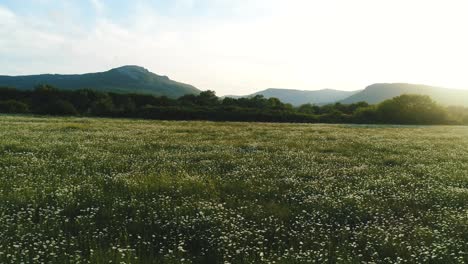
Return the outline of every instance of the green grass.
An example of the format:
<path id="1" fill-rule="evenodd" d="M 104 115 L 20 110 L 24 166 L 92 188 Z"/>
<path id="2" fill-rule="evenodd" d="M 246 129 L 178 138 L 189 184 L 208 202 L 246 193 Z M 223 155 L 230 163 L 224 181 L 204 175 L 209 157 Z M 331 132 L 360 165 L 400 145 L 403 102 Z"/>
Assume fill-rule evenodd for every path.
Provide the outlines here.
<path id="1" fill-rule="evenodd" d="M 173 122 L 110 119 L 42 118 L 14 116 L 0 116 L 0 263 L 261 263 L 303 263 L 468 263 L 468 127 L 361 126 L 251 123 Z"/>

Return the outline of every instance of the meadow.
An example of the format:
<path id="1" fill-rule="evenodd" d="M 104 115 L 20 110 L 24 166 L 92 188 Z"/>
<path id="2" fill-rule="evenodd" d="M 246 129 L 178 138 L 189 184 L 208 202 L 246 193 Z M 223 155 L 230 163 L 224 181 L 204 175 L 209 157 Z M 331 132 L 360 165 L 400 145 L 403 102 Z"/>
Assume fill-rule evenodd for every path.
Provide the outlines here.
<path id="1" fill-rule="evenodd" d="M 468 263 L 468 126 L 387 126 L 153 121 L 120 119 L 40 117 L 4 115 L 0 118 L 0 263 Z"/>

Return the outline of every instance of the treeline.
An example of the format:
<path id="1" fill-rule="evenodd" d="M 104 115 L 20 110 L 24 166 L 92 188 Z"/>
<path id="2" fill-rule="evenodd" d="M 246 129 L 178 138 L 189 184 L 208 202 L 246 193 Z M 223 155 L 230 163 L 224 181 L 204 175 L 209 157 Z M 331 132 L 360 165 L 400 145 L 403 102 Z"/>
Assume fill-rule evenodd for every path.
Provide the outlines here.
<path id="1" fill-rule="evenodd" d="M 11 88 L 0 88 L 0 113 L 29 113 L 43 115 L 60 115 L 139 118 L 169 120 L 198 120 L 231 121 L 285 122 L 360 123 L 405 124 L 468 124 L 468 108 L 454 107 L 445 108 L 436 104 L 428 96 L 414 95 L 403 95 L 376 105 L 370 105 L 364 102 L 346 105 L 338 103 L 321 106 L 308 104 L 297 107 L 282 102 L 275 98 L 265 98 L 261 95 L 249 98 L 218 98 L 213 91 L 206 91 L 196 95 L 186 95 L 176 99 L 138 94 L 124 94 L 100 92 L 89 90 L 66 91 L 57 89 L 48 85 L 41 85 L 30 91 L 22 91 Z"/>

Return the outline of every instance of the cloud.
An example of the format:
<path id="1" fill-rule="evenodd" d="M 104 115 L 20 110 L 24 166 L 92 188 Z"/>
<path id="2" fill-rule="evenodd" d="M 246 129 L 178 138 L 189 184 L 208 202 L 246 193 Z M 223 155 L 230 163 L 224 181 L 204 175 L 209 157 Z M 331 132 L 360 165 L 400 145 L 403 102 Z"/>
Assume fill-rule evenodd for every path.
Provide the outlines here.
<path id="1" fill-rule="evenodd" d="M 196 0 L 175 0 L 175 8 L 178 9 L 192 9 L 195 5 Z"/>
<path id="2" fill-rule="evenodd" d="M 0 6 L 0 26 L 3 27 L 4 27 L 14 22 L 16 18 L 15 14 L 10 10 L 4 7 Z"/>
<path id="3" fill-rule="evenodd" d="M 90 0 L 91 3 L 93 7 L 98 14 L 102 14 L 104 11 L 104 4 L 100 1 L 102 0 Z"/>
<path id="4" fill-rule="evenodd" d="M 137 0 L 125 7 L 125 16 L 112 15 L 110 2 L 91 0 L 89 4 L 95 9 L 94 17 L 84 19 L 77 13 L 81 8 L 72 2 L 61 9 L 62 15 L 71 19 L 70 21 L 44 17 L 38 14 L 29 16 L 17 13 L 0 5 L 0 35 L 9 37 L 0 39 L 0 63 L 5 66 L 0 74 L 28 74 L 42 72 L 72 73 L 99 71 L 125 64 L 138 64 L 177 80 L 193 84 L 203 89 L 214 89 L 220 94 L 244 94 L 267 87 L 283 87 L 303 89 L 334 88 L 359 89 L 373 82 L 399 81 L 424 83 L 457 87 L 468 85 L 462 70 L 464 61 L 468 60 L 467 37 L 461 33 L 468 20 L 463 13 L 464 2 L 449 0 L 450 4 L 443 5 L 435 1 L 416 1 L 410 3 L 400 0 L 378 3 L 372 0 L 343 1 L 337 0 L 323 1 L 235 0 L 180 0 L 165 8 L 153 5 L 151 1 Z"/>

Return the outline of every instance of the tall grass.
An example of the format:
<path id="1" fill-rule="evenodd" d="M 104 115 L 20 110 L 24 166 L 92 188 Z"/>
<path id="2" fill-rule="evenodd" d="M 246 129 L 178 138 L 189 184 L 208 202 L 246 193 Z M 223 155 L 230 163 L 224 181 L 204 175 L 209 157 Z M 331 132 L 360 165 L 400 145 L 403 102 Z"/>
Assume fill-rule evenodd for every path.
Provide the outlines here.
<path id="1" fill-rule="evenodd" d="M 14 116 L 0 116 L 0 263 L 319 263 L 468 263 L 468 127 L 405 127 L 284 124 L 139 121 L 135 120 L 60 118 L 37 118 Z"/>

